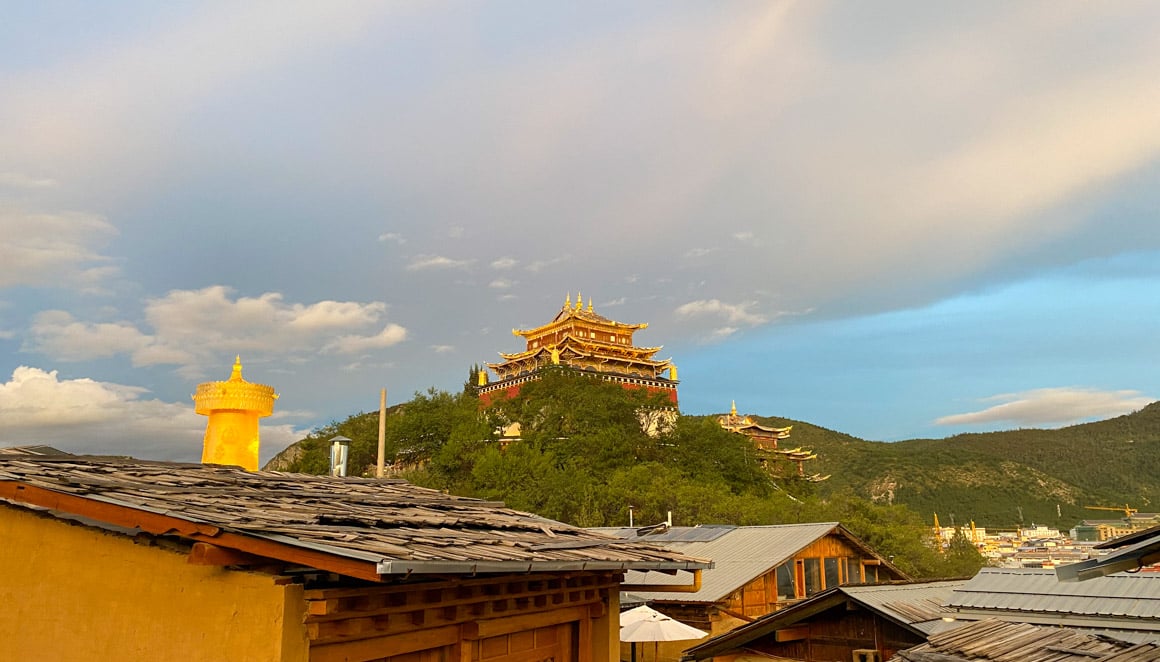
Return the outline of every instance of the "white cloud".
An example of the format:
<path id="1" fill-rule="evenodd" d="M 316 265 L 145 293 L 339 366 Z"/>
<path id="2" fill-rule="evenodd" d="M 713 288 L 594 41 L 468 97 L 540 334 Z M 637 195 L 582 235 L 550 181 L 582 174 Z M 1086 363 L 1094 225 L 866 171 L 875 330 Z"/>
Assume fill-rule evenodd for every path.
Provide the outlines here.
<path id="1" fill-rule="evenodd" d="M 509 289 L 519 282 L 503 278 L 493 280 L 489 284 L 489 288 L 500 289 Z"/>
<path id="2" fill-rule="evenodd" d="M 473 260 L 456 260 L 445 256 L 435 255 L 419 255 L 414 258 L 411 263 L 406 266 L 407 271 L 414 271 L 432 269 L 454 269 L 463 268 L 472 264 Z"/>
<path id="3" fill-rule="evenodd" d="M 404 341 L 407 336 L 406 329 L 396 324 L 389 324 L 374 336 L 364 336 L 350 335 L 339 337 L 324 347 L 324 351 L 347 354 L 351 354 L 386 348 Z"/>
<path id="4" fill-rule="evenodd" d="M 405 237 L 399 233 L 390 232 L 381 234 L 378 237 L 378 241 L 383 242 L 393 242 L 400 245 L 407 243 Z"/>
<path id="5" fill-rule="evenodd" d="M 714 329 L 711 333 L 709 339 L 711 341 L 715 341 L 724 339 L 736 333 L 739 329 L 737 327 L 727 326 Z"/>
<path id="6" fill-rule="evenodd" d="M 683 257 L 690 258 L 703 257 L 718 251 L 719 249 L 715 247 L 700 247 L 687 250 Z"/>
<path id="7" fill-rule="evenodd" d="M 450 353 L 455 350 L 455 346 L 451 345 L 439 344 L 434 345 L 429 346 L 435 353 L 440 354 Z"/>
<path id="8" fill-rule="evenodd" d="M 746 231 L 744 232 L 738 232 L 733 234 L 732 237 L 737 240 L 743 242 L 748 242 L 754 239 L 754 233 Z"/>
<path id="9" fill-rule="evenodd" d="M 686 303 L 678 307 L 675 312 L 678 316 L 687 318 L 707 316 L 718 317 L 732 323 L 740 323 L 752 326 L 757 326 L 767 322 L 768 318 L 759 314 L 750 312 L 749 308 L 753 306 L 753 303 L 729 304 L 716 299 L 699 300 Z"/>
<path id="10" fill-rule="evenodd" d="M 55 180 L 48 178 L 33 177 L 22 173 L 10 172 L 0 172 L 0 187 L 5 187 L 17 189 L 39 189 L 56 187 L 58 184 Z"/>
<path id="11" fill-rule="evenodd" d="M 510 269 L 515 267 L 518 263 L 518 261 L 510 257 L 501 257 L 491 262 L 491 267 L 495 269 Z"/>
<path id="12" fill-rule="evenodd" d="M 941 417 L 934 422 L 939 425 L 970 425 L 988 423 L 1005 423 L 1023 426 L 1060 426 L 1098 418 L 1107 418 L 1132 412 L 1148 405 L 1153 400 L 1133 390 L 1104 391 L 1086 388 L 1061 387 L 1039 389 L 1015 393 L 1002 394 L 986 398 L 982 402 L 1000 402 L 983 410 Z"/>
<path id="13" fill-rule="evenodd" d="M 199 461 L 207 418 L 195 414 L 192 404 L 167 402 L 142 398 L 148 391 L 143 388 L 87 379 L 61 379 L 56 371 L 47 371 L 33 367 L 22 366 L 15 369 L 10 380 L 0 385 L 0 445 L 48 444 L 73 453 L 121 454 L 146 459 L 188 461 Z M 285 424 L 260 426 L 264 459 L 304 436 L 307 431 Z"/>
<path id="14" fill-rule="evenodd" d="M 605 302 L 600 305 L 603 306 L 617 306 L 624 305 L 627 301 L 627 297 L 620 297 Z"/>
<path id="15" fill-rule="evenodd" d="M 149 333 L 129 322 L 95 323 L 80 322 L 64 311 L 48 311 L 35 317 L 25 349 L 42 353 L 59 361 L 82 361 L 122 354 L 132 355 L 134 365 L 176 364 L 193 368 L 220 355 L 277 353 L 288 358 L 318 351 L 354 353 L 386 348 L 405 340 L 406 328 L 392 322 L 371 336 L 353 332 L 379 324 L 387 308 L 381 301 L 368 303 L 325 301 L 310 304 L 284 303 L 281 293 L 266 293 L 256 297 L 231 298 L 232 290 L 221 285 L 197 290 L 174 290 L 165 296 L 147 301 L 144 313 Z"/>
<path id="16" fill-rule="evenodd" d="M 121 354 L 134 354 L 150 345 L 151 339 L 139 331 L 136 326 L 126 322 L 104 323 L 88 323 L 77 321 L 67 312 L 59 310 L 49 310 L 36 315 L 29 329 L 29 337 L 25 344 L 25 351 L 33 350 L 43 353 L 60 361 L 80 361 L 110 357 Z"/>
<path id="17" fill-rule="evenodd" d="M 116 233 L 116 229 L 100 216 L 81 213 L 41 214 L 0 208 L 0 236 L 5 237 L 0 243 L 0 288 L 18 285 L 43 286 L 72 286 L 90 290 L 117 271 L 110 263 L 110 259 L 98 250 Z"/>

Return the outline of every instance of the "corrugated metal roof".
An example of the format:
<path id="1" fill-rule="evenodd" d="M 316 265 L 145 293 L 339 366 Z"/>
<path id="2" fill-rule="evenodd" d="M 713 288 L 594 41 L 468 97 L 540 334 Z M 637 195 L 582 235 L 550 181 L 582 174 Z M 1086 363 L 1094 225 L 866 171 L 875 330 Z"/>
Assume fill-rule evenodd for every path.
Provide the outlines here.
<path id="1" fill-rule="evenodd" d="M 954 591 L 947 603 L 948 609 L 976 615 L 1012 613 L 1062 619 L 1081 617 L 1092 619 L 1148 619 L 1152 621 L 1149 629 L 1160 629 L 1160 573 L 1120 573 L 1076 583 L 1059 582 L 1053 569 L 1014 569 L 984 568 L 971 580 Z"/>
<path id="2" fill-rule="evenodd" d="M 942 606 L 952 594 L 955 589 L 966 584 L 966 579 L 906 584 L 890 584 L 843 586 L 839 590 L 868 607 L 900 622 L 910 624 L 928 635 L 932 633 L 946 628 Z"/>
<path id="3" fill-rule="evenodd" d="M 702 588 L 697 593 L 679 593 L 634 591 L 633 595 L 647 601 L 668 601 L 712 603 L 720 600 L 733 591 L 792 557 L 797 552 L 837 528 L 838 522 L 738 527 L 673 527 L 665 534 L 670 540 L 659 540 L 655 534 L 637 537 L 635 529 L 599 529 L 613 535 L 629 533 L 621 536 L 633 541 L 648 542 L 685 555 L 713 560 L 714 568 L 702 570 Z M 625 581 L 629 584 L 690 584 L 689 573 L 679 573 L 675 576 L 630 572 Z"/>

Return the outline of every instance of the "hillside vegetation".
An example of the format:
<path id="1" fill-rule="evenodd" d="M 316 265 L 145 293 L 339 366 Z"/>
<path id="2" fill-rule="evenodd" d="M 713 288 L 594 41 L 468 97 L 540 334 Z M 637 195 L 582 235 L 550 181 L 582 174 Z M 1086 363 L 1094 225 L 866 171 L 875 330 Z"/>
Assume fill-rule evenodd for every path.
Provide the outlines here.
<path id="1" fill-rule="evenodd" d="M 881 502 L 903 504 L 921 513 L 928 522 L 938 512 L 941 524 L 975 522 L 982 527 L 1010 527 L 1032 523 L 1069 528 L 1082 519 L 1113 519 L 1122 515 L 1112 511 L 1088 510 L 1085 506 L 1125 506 L 1147 511 L 1160 508 L 1160 413 L 1160 403 L 1154 403 L 1137 412 L 1111 419 L 1051 430 L 1029 429 L 958 435 L 943 439 L 917 439 L 888 443 L 867 441 L 803 422 L 774 417 L 758 418 L 767 425 L 793 425 L 792 444 L 811 448 L 819 454 L 815 470 L 833 476 L 819 487 L 822 495 L 848 491 Z"/>
<path id="2" fill-rule="evenodd" d="M 458 394 L 430 390 L 393 409 L 386 422 L 386 456 L 411 482 L 457 494 L 504 501 L 508 506 L 582 526 L 627 525 L 631 505 L 638 525 L 661 522 L 670 511 L 675 524 L 728 523 L 743 525 L 837 520 L 909 574 L 921 577 L 970 575 L 983 563 L 966 539 L 944 555 L 931 547 L 932 533 L 916 512 L 898 503 L 874 503 L 844 486 L 819 498 L 814 485 L 792 477 L 776 478 L 761 467 L 747 438 L 722 430 L 713 417 L 675 416 L 654 436 L 642 432 L 640 412 L 665 412 L 667 402 L 562 368 L 524 386 L 519 396 L 482 409 L 470 388 Z M 328 439 L 339 434 L 352 439 L 351 473 L 373 473 L 378 434 L 378 413 L 358 414 L 314 432 L 266 466 L 273 469 L 325 474 L 328 466 Z M 520 439 L 505 445 L 497 433 L 514 421 L 522 424 Z"/>

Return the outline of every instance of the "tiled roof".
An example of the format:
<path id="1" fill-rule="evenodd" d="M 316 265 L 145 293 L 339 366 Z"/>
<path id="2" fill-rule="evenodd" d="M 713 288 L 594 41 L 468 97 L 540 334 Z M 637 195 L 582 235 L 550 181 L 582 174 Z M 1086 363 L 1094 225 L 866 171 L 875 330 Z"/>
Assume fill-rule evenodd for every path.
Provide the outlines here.
<path id="1" fill-rule="evenodd" d="M 1082 633 L 1066 628 L 1036 626 L 1023 623 L 1011 623 L 989 619 L 966 625 L 956 629 L 932 635 L 927 643 L 896 653 L 891 662 L 963 662 L 972 661 L 989 662 L 1160 662 L 1160 643 L 1152 642 L 1133 644 L 1101 636 Z"/>
<path id="2" fill-rule="evenodd" d="M 406 573 L 446 573 L 699 568 L 710 565 L 688 556 L 639 542 L 630 542 L 507 508 L 503 504 L 448 495 L 399 480 L 334 478 L 272 472 L 247 472 L 235 467 L 96 458 L 0 456 L 0 502 L 49 511 L 59 517 L 80 517 L 85 523 L 106 524 L 118 530 L 139 528 L 155 534 L 179 534 L 189 539 L 229 547 L 276 558 L 278 550 L 293 549 L 359 562 L 379 575 Z M 267 544 L 255 553 L 254 540 Z"/>
<path id="3" fill-rule="evenodd" d="M 647 601 L 678 601 L 684 603 L 711 603 L 723 599 L 733 591 L 792 557 L 796 553 L 822 537 L 836 530 L 856 542 L 837 522 L 741 527 L 727 526 L 673 527 L 661 533 L 638 536 L 636 529 L 614 528 L 595 529 L 626 539 L 660 545 L 672 551 L 713 560 L 714 569 L 704 571 L 701 590 L 694 593 L 678 593 L 633 591 L 632 596 Z M 688 584 L 688 576 L 644 575 L 630 573 L 625 582 L 632 584 Z"/>
<path id="4" fill-rule="evenodd" d="M 1118 573 L 1081 582 L 1059 582 L 1053 570 L 984 568 L 972 579 L 953 593 L 947 604 L 949 610 L 961 612 L 964 616 L 1012 618 L 1028 622 L 1160 631 L 1160 573 Z"/>

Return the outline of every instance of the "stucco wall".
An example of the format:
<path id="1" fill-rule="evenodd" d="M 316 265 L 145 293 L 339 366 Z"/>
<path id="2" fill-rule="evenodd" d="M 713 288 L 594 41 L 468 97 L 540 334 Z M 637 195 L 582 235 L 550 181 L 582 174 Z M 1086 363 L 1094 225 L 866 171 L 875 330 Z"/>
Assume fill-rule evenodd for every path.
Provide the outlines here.
<path id="1" fill-rule="evenodd" d="M 19 507 L 0 505 L 0 639 L 5 659 L 98 662 L 106 660 L 229 660 L 306 662 L 308 655 L 303 619 L 305 607 L 300 585 L 275 585 L 270 576 L 187 564 L 185 554 L 134 542 L 131 538 L 51 518 Z"/>

